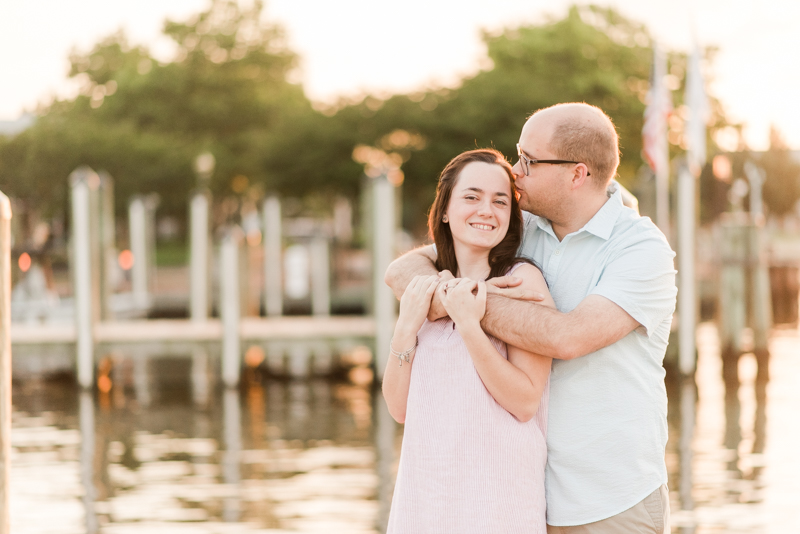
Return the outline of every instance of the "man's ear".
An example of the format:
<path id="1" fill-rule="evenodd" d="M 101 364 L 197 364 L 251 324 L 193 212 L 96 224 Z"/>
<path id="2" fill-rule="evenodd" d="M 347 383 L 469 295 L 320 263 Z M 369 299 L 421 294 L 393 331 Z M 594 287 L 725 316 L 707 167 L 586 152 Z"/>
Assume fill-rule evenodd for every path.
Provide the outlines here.
<path id="1" fill-rule="evenodd" d="M 572 174 L 571 181 L 572 189 L 576 190 L 583 186 L 590 178 L 588 176 L 589 171 L 587 166 L 583 163 L 578 163 L 575 167 Z"/>

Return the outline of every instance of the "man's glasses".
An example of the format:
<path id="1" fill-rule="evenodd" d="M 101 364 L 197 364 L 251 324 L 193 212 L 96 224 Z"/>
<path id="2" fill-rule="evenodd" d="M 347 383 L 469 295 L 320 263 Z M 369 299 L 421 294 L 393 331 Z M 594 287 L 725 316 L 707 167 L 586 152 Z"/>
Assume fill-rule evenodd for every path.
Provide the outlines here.
<path id="1" fill-rule="evenodd" d="M 540 160 L 528 158 L 522 150 L 519 144 L 516 145 L 520 163 L 525 176 L 529 176 L 530 165 L 539 164 L 577 164 L 581 162 L 563 160 Z M 589 171 L 586 176 L 590 176 Z"/>

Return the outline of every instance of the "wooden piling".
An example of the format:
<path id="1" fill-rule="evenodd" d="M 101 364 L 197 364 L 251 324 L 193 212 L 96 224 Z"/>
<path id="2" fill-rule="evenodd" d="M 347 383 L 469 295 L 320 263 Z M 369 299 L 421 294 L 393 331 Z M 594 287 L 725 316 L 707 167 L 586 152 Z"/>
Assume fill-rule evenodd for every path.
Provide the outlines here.
<path id="1" fill-rule="evenodd" d="M 271 196 L 264 200 L 263 209 L 264 239 L 264 278 L 263 297 L 266 316 L 274 317 L 282 315 L 283 308 L 282 279 L 281 269 L 282 261 L 282 236 L 280 203 L 277 197 Z"/>
<path id="2" fill-rule="evenodd" d="M 99 197 L 99 234 L 101 283 L 100 298 L 100 315 L 103 320 L 114 319 L 110 305 L 111 296 L 114 292 L 117 257 L 116 244 L 116 234 L 113 179 L 107 172 L 102 171 L 97 174 L 100 179 Z"/>
<path id="3" fill-rule="evenodd" d="M 93 387 L 94 373 L 94 342 L 93 335 L 94 325 L 98 318 L 99 311 L 98 306 L 99 294 L 98 279 L 93 258 L 91 198 L 92 193 L 99 185 L 99 176 L 86 166 L 77 168 L 70 176 L 72 219 L 72 254 L 71 263 L 75 309 L 77 367 L 79 384 L 85 389 Z"/>
<path id="4" fill-rule="evenodd" d="M 12 375 L 11 362 L 11 311 L 10 307 L 11 285 L 11 237 L 10 228 L 12 215 L 10 201 L 4 194 L 0 193 L 0 534 L 10 534 L 10 515 L 9 488 L 11 444 L 11 419 L 12 415 L 11 402 Z"/>
<path id="5" fill-rule="evenodd" d="M 241 230 L 235 227 L 227 230 L 223 237 L 220 249 L 220 274 L 219 278 L 220 292 L 220 315 L 223 329 L 222 350 L 222 376 L 225 386 L 231 388 L 235 387 L 239 384 L 241 369 L 241 341 L 239 335 L 240 311 L 239 278 L 239 246 L 241 239 Z"/>
<path id="6" fill-rule="evenodd" d="M 196 322 L 204 322 L 208 319 L 209 313 L 209 216 L 210 194 L 205 188 L 194 192 L 190 202 L 190 318 Z"/>
<path id="7" fill-rule="evenodd" d="M 136 307 L 140 309 L 147 309 L 150 304 L 148 262 L 149 264 L 147 240 L 147 218 L 145 201 L 143 196 L 137 195 L 130 201 L 128 211 L 130 247 L 134 260 L 131 270 L 131 284 L 133 299 Z"/>
<path id="8" fill-rule="evenodd" d="M 310 244 L 311 288 L 312 314 L 316 316 L 330 316 L 330 264 L 328 240 L 323 236 L 318 236 L 313 238 Z"/>
<path id="9" fill-rule="evenodd" d="M 397 301 L 391 290 L 384 282 L 384 275 L 389 265 L 395 258 L 396 205 L 395 200 L 395 186 L 389 182 L 386 175 L 382 174 L 372 181 L 373 256 L 373 311 L 376 323 L 375 347 L 374 356 L 378 378 L 382 379 L 385 368 L 390 342 L 395 326 Z"/>
<path id="10" fill-rule="evenodd" d="M 695 234 L 697 222 L 696 205 L 696 191 L 697 183 L 695 178 L 688 167 L 684 165 L 679 171 L 677 189 L 678 219 L 677 223 L 678 243 L 678 282 L 679 286 L 678 303 L 679 368 L 682 374 L 689 375 L 695 371 L 697 357 L 696 338 L 697 311 L 698 303 L 696 294 L 695 257 Z"/>
<path id="11" fill-rule="evenodd" d="M 738 212 L 726 214 L 722 217 L 720 292 L 720 339 L 723 364 L 723 377 L 727 387 L 738 387 L 738 360 L 743 350 L 741 335 L 745 327 L 750 326 L 753 332 L 753 351 L 758 363 L 757 381 L 767 381 L 769 360 L 768 341 L 769 331 L 772 325 L 772 314 L 768 266 L 762 243 L 763 217 Z"/>
<path id="12" fill-rule="evenodd" d="M 724 381 L 727 387 L 738 387 L 738 361 L 742 351 L 741 334 L 746 325 L 746 266 L 748 251 L 748 243 L 746 227 L 750 218 L 746 213 L 725 213 L 721 219 L 721 248 L 720 291 L 719 295 L 720 323 L 719 332 Z"/>

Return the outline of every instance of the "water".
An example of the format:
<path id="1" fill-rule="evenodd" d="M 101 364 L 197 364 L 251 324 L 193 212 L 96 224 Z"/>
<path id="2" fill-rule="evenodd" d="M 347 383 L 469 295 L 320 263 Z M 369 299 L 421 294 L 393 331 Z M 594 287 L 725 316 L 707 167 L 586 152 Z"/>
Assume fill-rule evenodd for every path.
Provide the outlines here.
<path id="1" fill-rule="evenodd" d="M 387 513 L 402 431 L 388 416 L 378 391 L 355 376 L 357 384 L 347 378 L 281 381 L 249 373 L 240 392 L 211 390 L 199 402 L 189 375 L 169 372 L 170 361 L 153 361 L 147 390 L 114 387 L 107 393 L 83 394 L 69 381 L 30 381 L 14 385 L 13 448 L 11 482 L 12 531 L 16 533 L 288 533 L 378 533 Z M 755 384 L 755 358 L 745 354 L 740 363 L 741 386 L 726 396 L 714 327 L 700 327 L 697 385 L 670 382 L 670 440 L 667 450 L 674 532 L 698 534 L 732 532 L 755 533 L 800 533 L 800 471 L 798 409 L 800 405 L 800 337 L 795 330 L 777 331 L 772 339 L 771 381 L 764 387 Z"/>

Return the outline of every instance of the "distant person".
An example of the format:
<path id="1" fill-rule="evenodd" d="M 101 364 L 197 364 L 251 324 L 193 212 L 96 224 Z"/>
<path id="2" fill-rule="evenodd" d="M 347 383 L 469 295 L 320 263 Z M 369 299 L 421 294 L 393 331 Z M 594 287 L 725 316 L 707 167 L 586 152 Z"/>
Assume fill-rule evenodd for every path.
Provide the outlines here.
<path id="1" fill-rule="evenodd" d="M 547 441 L 548 451 L 546 483 L 548 532 L 556 534 L 635 533 L 669 533 L 669 514 L 665 449 L 667 438 L 667 405 L 663 364 L 676 297 L 674 255 L 662 233 L 650 220 L 623 206 L 620 190 L 611 183 L 619 163 L 618 135 L 611 121 L 600 109 L 583 103 L 561 104 L 535 112 L 524 125 L 518 145 L 519 160 L 513 167 L 520 204 L 524 211 L 524 238 L 520 253 L 540 264 L 557 310 L 523 300 L 531 292 L 513 276 L 488 279 L 486 312 L 481 322 L 484 331 L 512 346 L 553 359 Z M 386 281 L 400 297 L 415 276 L 435 275 L 437 257 L 433 247 L 422 247 L 396 260 L 387 271 Z M 432 300 L 429 320 L 449 313 L 437 292 Z"/>
<path id="2" fill-rule="evenodd" d="M 392 417 L 405 425 L 401 456 L 387 532 L 391 534 L 414 533 L 499 533 L 542 534 L 546 533 L 544 484 L 548 391 L 551 360 L 487 336 L 479 326 L 486 306 L 486 280 L 513 273 L 527 290 L 546 294 L 545 302 L 553 306 L 541 272 L 529 262 L 517 258 L 524 221 L 515 195 L 512 168 L 498 151 L 485 149 L 469 151 L 456 157 L 443 169 L 429 217 L 429 229 L 437 247 L 436 268 L 428 275 L 414 277 L 405 289 L 383 381 L 383 392 Z M 447 317 L 427 322 L 431 300 L 438 288 Z"/>

